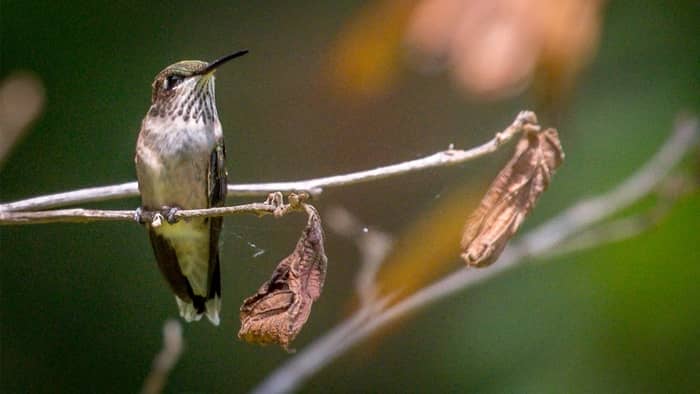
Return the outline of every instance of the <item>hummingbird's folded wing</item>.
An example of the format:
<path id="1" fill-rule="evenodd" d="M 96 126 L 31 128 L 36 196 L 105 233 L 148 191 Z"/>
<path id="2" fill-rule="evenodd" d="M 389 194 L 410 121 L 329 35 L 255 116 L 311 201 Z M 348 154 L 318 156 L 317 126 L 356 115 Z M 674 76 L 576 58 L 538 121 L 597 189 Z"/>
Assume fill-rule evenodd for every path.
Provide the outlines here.
<path id="1" fill-rule="evenodd" d="M 148 231 L 152 247 L 156 256 L 156 260 L 160 269 L 167 281 L 171 289 L 179 299 L 187 303 L 192 303 L 197 298 L 201 298 L 194 295 L 192 288 L 188 280 L 184 275 L 180 267 L 176 253 L 174 249 L 165 237 L 157 233 L 155 229 L 149 227 Z"/>
<path id="2" fill-rule="evenodd" d="M 225 204 L 227 189 L 227 174 L 225 166 L 225 147 L 222 137 L 211 153 L 208 175 L 208 194 L 210 207 L 221 206 Z"/>
<path id="3" fill-rule="evenodd" d="M 221 206 L 225 204 L 227 188 L 227 174 L 225 166 L 225 149 L 222 137 L 211 154 L 208 173 L 208 189 L 209 203 L 210 207 Z M 210 226 L 209 281 L 210 285 L 208 299 L 221 298 L 220 270 L 219 255 L 218 251 L 219 247 L 219 237 L 221 232 L 223 217 L 210 217 Z"/>

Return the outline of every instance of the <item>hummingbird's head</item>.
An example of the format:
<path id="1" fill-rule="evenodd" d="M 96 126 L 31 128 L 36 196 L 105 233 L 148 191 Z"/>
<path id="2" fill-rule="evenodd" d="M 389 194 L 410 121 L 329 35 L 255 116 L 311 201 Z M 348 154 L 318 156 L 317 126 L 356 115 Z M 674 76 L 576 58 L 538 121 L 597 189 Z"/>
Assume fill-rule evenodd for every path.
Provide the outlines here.
<path id="1" fill-rule="evenodd" d="M 206 122 L 212 119 L 215 114 L 214 95 L 214 73 L 218 67 L 232 59 L 247 54 L 247 49 L 227 55 L 210 63 L 196 60 L 186 60 L 175 63 L 167 67 L 157 74 L 152 85 L 152 106 L 149 112 L 149 116 L 165 118 L 166 117 L 182 117 L 185 121 L 202 119 Z"/>

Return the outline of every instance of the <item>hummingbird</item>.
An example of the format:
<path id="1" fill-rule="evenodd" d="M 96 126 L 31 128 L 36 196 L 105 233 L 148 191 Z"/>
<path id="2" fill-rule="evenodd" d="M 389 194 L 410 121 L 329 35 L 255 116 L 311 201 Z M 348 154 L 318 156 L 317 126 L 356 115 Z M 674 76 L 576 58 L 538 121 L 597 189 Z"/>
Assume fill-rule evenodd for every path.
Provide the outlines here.
<path id="1" fill-rule="evenodd" d="M 188 321 L 200 320 L 204 314 L 213 325 L 218 325 L 221 305 L 221 281 L 219 251 L 219 239 L 223 217 L 195 218 L 177 221 L 174 214 L 181 209 L 196 209 L 220 206 L 225 203 L 227 187 L 224 140 L 215 102 L 215 71 L 221 65 L 248 52 L 244 50 L 230 54 L 212 62 L 185 60 L 170 65 L 157 74 L 152 85 L 151 105 L 142 122 L 136 145 L 135 163 L 142 205 L 137 209 L 136 217 L 140 222 L 142 210 L 161 212 L 166 220 L 158 227 L 145 223 L 158 266 L 175 296 L 181 317 Z"/>

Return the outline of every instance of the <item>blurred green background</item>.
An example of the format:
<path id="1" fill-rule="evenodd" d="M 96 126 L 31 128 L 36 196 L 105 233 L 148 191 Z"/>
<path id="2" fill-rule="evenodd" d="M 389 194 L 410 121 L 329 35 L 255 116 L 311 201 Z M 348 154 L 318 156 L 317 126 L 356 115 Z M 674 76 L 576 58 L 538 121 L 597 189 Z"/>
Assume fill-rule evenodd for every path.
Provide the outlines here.
<path id="1" fill-rule="evenodd" d="M 533 107 L 529 96 L 488 103 L 464 95 L 446 75 L 425 76 L 405 68 L 395 86 L 372 99 L 347 102 L 324 84 L 326 57 L 343 27 L 367 1 L 266 3 L 252 2 L 69 2 L 4 0 L 0 5 L 0 79 L 18 70 L 31 70 L 46 84 L 46 110 L 0 168 L 0 201 L 134 180 L 133 151 L 140 122 L 149 105 L 151 78 L 165 66 L 181 59 L 211 59 L 245 47 L 252 52 L 217 72 L 217 103 L 227 142 L 229 179 L 237 183 L 302 179 L 357 170 L 419 157 L 448 147 L 468 147 L 485 140 L 511 121 L 519 109 Z M 303 392 L 690 392 L 698 389 L 700 364 L 700 195 L 684 196 L 659 224 L 637 238 L 519 269 L 430 307 L 344 355 L 306 383 Z M 161 326 L 166 319 L 177 315 L 176 305 L 156 267 L 144 230 L 131 222 L 0 227 L 0 392 L 136 392 L 161 345 Z M 605 12 L 599 53 L 577 83 L 570 111 L 559 126 L 567 160 L 525 227 L 531 228 L 582 197 L 607 190 L 641 165 L 667 137 L 679 110 L 699 110 L 700 12 L 696 1 L 654 2 L 611 2 Z M 281 218 L 226 217 L 222 257 L 224 292 L 222 324 L 218 329 L 204 322 L 184 326 L 186 348 L 169 381 L 166 392 L 246 392 L 290 356 L 276 347 L 255 347 L 237 340 L 239 304 L 267 278 L 278 260 L 290 252 L 305 220 L 300 216 Z M 316 203 L 322 214 L 330 205 L 343 205 L 372 227 L 398 234 L 458 186 L 471 182 L 478 196 L 511 152 L 507 149 L 493 156 L 460 166 L 327 191 Z M 294 346 L 300 349 L 348 315 L 358 257 L 351 242 L 328 233 L 329 270 L 324 292 Z M 136 208 L 138 198 L 88 206 L 121 209 Z"/>

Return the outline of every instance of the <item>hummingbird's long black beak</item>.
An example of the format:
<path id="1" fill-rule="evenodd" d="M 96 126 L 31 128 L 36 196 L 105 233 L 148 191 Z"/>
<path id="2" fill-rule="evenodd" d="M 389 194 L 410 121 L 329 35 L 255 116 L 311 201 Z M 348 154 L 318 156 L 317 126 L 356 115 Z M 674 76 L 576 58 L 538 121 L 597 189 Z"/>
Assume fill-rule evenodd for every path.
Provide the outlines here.
<path id="1" fill-rule="evenodd" d="M 248 50 L 242 50 L 222 57 L 210 63 L 204 68 L 193 75 L 205 75 L 210 73 L 223 64 L 233 59 L 244 55 L 248 53 Z"/>

